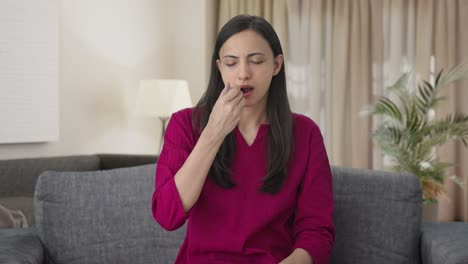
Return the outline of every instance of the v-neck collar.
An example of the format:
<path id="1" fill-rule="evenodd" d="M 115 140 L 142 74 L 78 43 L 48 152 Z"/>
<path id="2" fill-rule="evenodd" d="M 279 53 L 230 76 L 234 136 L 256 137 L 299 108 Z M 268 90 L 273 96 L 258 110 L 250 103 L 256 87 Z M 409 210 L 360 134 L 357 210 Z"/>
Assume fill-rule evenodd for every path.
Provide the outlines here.
<path id="1" fill-rule="evenodd" d="M 260 140 L 265 136 L 269 126 L 269 124 L 260 124 L 260 126 L 258 129 L 255 137 L 254 140 L 251 145 L 248 144 L 245 138 L 241 132 L 238 126 L 236 126 L 234 130 L 236 135 L 236 139 L 238 139 L 240 143 L 244 145 L 248 148 L 252 148 L 253 146 L 257 145 Z"/>

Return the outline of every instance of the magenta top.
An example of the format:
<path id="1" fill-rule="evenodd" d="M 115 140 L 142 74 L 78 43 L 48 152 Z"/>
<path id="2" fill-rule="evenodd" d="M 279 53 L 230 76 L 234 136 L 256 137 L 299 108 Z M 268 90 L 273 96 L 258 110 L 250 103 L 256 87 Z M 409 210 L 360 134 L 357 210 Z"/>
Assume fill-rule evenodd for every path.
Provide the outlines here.
<path id="1" fill-rule="evenodd" d="M 189 212 L 185 213 L 174 180 L 174 176 L 190 154 L 198 139 L 198 135 L 192 130 L 191 121 L 193 107 L 173 114 L 166 130 L 164 146 L 157 163 L 155 190 L 152 203 L 152 211 L 154 218 L 164 229 L 171 230 L 179 229 L 188 219 L 187 232 L 175 264 L 237 263 L 276 264 L 288 256 L 296 248 L 303 248 L 314 258 L 314 264 L 327 264 L 332 250 L 334 239 L 332 180 L 330 167 L 320 130 L 312 120 L 303 115 L 293 114 L 294 132 L 294 143 L 293 154 L 284 183 L 280 192 L 274 195 L 260 192 L 261 180 L 267 173 L 268 124 L 262 124 L 252 145 L 248 145 L 237 127 L 234 129 L 236 148 L 232 163 L 233 181 L 237 185 L 231 189 L 223 189 L 207 177 L 199 199 Z"/>

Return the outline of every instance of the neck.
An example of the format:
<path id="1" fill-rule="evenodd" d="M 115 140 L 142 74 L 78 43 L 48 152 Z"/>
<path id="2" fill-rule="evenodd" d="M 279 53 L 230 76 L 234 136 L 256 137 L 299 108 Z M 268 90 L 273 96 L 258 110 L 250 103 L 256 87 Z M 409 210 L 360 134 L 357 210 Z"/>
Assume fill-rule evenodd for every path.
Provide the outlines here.
<path id="1" fill-rule="evenodd" d="M 258 108 L 260 107 L 245 107 L 242 111 L 239 123 L 238 127 L 242 130 L 249 129 L 251 128 L 256 129 L 262 124 L 264 124 L 268 123 L 268 118 L 267 114 L 266 107 Z"/>

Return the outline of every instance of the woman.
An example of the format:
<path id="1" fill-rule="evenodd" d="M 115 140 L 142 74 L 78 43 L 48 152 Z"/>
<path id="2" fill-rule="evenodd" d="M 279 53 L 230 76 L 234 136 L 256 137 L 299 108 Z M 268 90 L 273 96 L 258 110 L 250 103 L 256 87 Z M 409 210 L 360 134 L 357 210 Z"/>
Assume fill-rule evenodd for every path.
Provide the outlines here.
<path id="1" fill-rule="evenodd" d="M 211 74 L 207 90 L 195 108 L 182 110 L 172 115 L 165 136 L 165 143 L 158 161 L 152 207 L 153 217 L 166 230 L 176 230 L 188 220 L 187 233 L 175 263 L 283 263 L 306 263 L 323 264 L 328 263 L 334 239 L 332 183 L 330 167 L 320 131 L 316 124 L 305 116 L 291 113 L 287 97 L 283 53 L 278 37 L 271 25 L 261 17 L 242 15 L 231 19 L 219 32 L 212 57 Z"/>

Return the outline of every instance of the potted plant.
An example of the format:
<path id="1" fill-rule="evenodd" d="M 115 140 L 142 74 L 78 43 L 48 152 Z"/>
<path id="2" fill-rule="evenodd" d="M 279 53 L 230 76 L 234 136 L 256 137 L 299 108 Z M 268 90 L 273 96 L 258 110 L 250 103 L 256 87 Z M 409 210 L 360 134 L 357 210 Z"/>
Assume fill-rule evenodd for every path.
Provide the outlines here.
<path id="1" fill-rule="evenodd" d="M 435 111 L 437 107 L 445 98 L 438 95 L 442 89 L 452 82 L 468 78 L 468 65 L 460 65 L 447 71 L 441 70 L 432 85 L 429 81 L 423 81 L 415 85 L 410 85 L 409 79 L 410 73 L 403 74 L 395 84 L 387 88 L 385 95 L 379 98 L 376 103 L 368 107 L 364 112 L 369 115 L 375 115 L 381 117 L 381 122 L 372 135 L 375 143 L 379 146 L 386 157 L 390 159 L 391 166 L 386 167 L 398 172 L 410 172 L 416 175 L 421 183 L 423 194 L 423 202 L 428 203 L 436 203 L 438 198 L 444 193 L 443 181 L 447 177 L 446 168 L 455 165 L 439 161 L 436 155 L 435 148 L 442 145 L 451 140 L 459 140 L 467 147 L 468 131 L 468 115 L 461 113 L 453 113 L 441 118 L 435 119 Z M 454 181 L 458 182 L 457 176 L 450 176 Z"/>

